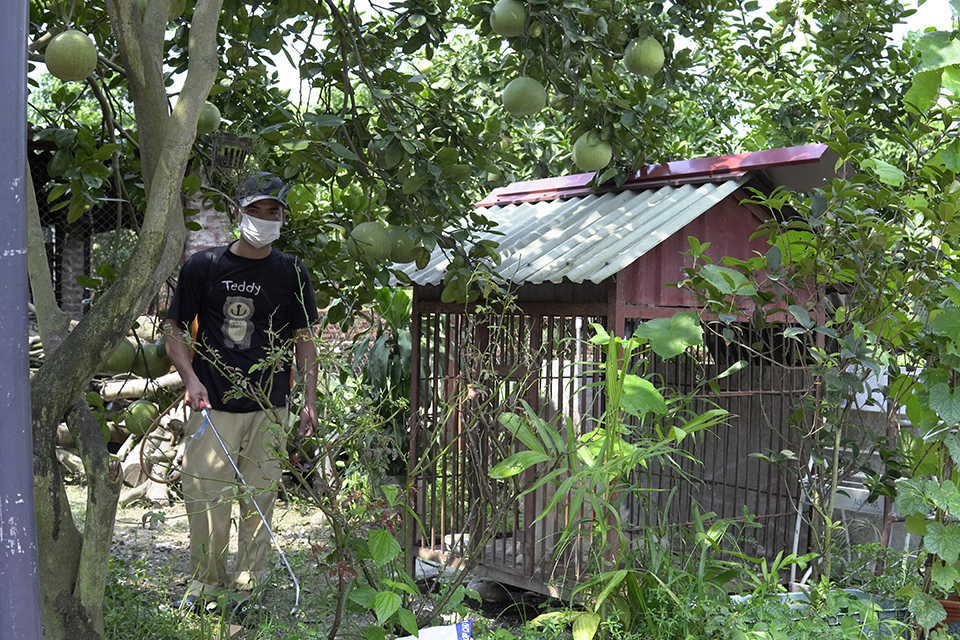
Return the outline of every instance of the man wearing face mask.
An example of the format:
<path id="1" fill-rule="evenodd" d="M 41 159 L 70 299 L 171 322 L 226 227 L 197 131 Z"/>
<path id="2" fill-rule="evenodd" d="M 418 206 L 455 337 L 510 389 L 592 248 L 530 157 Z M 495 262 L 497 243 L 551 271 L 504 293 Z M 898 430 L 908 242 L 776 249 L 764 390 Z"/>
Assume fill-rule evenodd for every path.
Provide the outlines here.
<path id="1" fill-rule="evenodd" d="M 317 427 L 316 397 L 317 357 L 310 329 L 319 318 L 309 275 L 301 260 L 272 248 L 286 217 L 285 187 L 279 178 L 260 173 L 244 182 L 238 199 L 239 239 L 228 245 L 195 253 L 183 265 L 165 323 L 168 352 L 185 385 L 185 400 L 193 411 L 185 427 L 185 452 L 182 467 L 182 486 L 190 529 L 192 580 L 179 604 L 182 609 L 200 611 L 226 588 L 246 597 L 266 578 L 271 540 L 263 519 L 269 524 L 281 475 L 280 458 L 284 443 L 291 378 L 290 358 L 276 359 L 277 350 L 292 347 L 293 360 L 304 384 L 304 406 L 300 414 L 298 436 L 309 437 Z M 201 430 L 203 407 L 209 408 L 212 420 L 249 488 L 239 502 L 237 557 L 232 574 L 226 571 L 233 500 L 238 493 L 236 473 L 211 429 Z M 196 320 L 196 337 L 191 338 L 188 327 Z M 262 521 L 250 499 L 255 499 L 263 516 Z"/>

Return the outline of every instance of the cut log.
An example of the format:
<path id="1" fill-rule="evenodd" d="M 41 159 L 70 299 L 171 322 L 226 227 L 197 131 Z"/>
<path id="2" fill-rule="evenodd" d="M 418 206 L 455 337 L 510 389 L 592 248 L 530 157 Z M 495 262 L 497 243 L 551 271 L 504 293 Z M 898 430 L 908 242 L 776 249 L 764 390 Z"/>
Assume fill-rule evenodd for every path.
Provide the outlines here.
<path id="1" fill-rule="evenodd" d="M 127 486 L 136 487 L 146 481 L 147 477 L 140 464 L 138 456 L 130 456 L 121 463 L 122 475 Z"/>
<path id="2" fill-rule="evenodd" d="M 147 395 L 149 389 L 159 387 L 171 390 L 178 390 L 184 386 L 178 373 L 174 371 L 155 379 L 137 378 L 132 378 L 121 380 L 111 380 L 102 382 L 98 391 L 105 403 L 121 399 L 138 399 Z"/>
<path id="3" fill-rule="evenodd" d="M 148 487 L 148 482 L 144 482 L 138 486 L 128 490 L 121 494 L 118 503 L 120 507 L 127 507 L 131 503 L 145 495 Z"/>
<path id="4" fill-rule="evenodd" d="M 82 474 L 84 470 L 81 458 L 77 455 L 62 448 L 58 448 L 56 454 L 60 463 L 69 473 L 78 474 Z"/>

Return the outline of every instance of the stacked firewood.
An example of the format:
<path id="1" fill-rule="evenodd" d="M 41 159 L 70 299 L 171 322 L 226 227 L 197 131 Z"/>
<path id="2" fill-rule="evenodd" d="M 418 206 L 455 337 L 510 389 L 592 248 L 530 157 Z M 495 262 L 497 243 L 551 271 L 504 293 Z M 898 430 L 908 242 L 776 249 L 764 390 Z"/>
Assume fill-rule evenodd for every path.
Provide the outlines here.
<path id="1" fill-rule="evenodd" d="M 159 368 L 129 365 L 122 371 L 104 371 L 95 376 L 90 385 L 91 407 L 99 421 L 110 450 L 120 460 L 125 488 L 120 497 L 121 507 L 140 499 L 163 504 L 176 497 L 179 478 L 179 469 L 183 454 L 183 427 L 186 414 L 181 392 L 183 384 L 178 374 L 167 364 Z M 72 475 L 83 475 L 82 461 L 76 452 L 74 439 L 66 424 L 61 424 L 58 430 L 58 457 L 65 472 Z M 138 358 L 142 347 L 162 344 L 158 326 L 152 318 L 144 316 L 138 320 L 138 327 L 126 339 L 136 347 Z M 32 330 L 29 342 L 31 372 L 42 364 L 44 355 L 40 337 Z M 149 405 L 156 414 L 130 415 L 135 404 Z"/>

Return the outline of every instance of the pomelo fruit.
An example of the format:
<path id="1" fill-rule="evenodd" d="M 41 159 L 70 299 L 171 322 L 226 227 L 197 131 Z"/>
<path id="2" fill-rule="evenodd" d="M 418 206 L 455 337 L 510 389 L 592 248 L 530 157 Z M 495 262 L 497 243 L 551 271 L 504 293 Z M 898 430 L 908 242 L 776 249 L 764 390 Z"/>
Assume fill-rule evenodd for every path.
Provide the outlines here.
<path id="1" fill-rule="evenodd" d="M 97 65 L 97 49 L 92 39 L 83 32 L 76 30 L 68 30 L 59 34 L 52 39 L 45 50 L 45 63 L 49 72 L 62 81 L 77 81 L 85 79 L 93 72 Z"/>
<path id="2" fill-rule="evenodd" d="M 609 142 L 602 139 L 597 131 L 588 131 L 580 136 L 573 145 L 572 154 L 573 160 L 577 167 L 585 172 L 598 171 L 608 165 L 612 158 L 612 148 Z"/>
<path id="3" fill-rule="evenodd" d="M 407 227 L 403 226 L 391 228 L 389 232 L 391 245 L 390 258 L 394 263 L 403 264 L 412 262 L 417 258 L 414 252 L 418 245 L 416 240 L 409 235 Z"/>
<path id="4" fill-rule="evenodd" d="M 186 0 L 171 0 L 168 15 L 168 20 L 171 21 L 175 20 L 183 14 L 186 8 Z"/>
<path id="5" fill-rule="evenodd" d="M 359 255 L 370 254 L 382 260 L 389 258 L 392 244 L 389 231 L 380 221 L 368 221 L 359 224 L 353 229 L 348 240 L 348 249 Z"/>
<path id="6" fill-rule="evenodd" d="M 539 111 L 546 105 L 547 95 L 543 86 L 535 79 L 525 76 L 520 76 L 510 81 L 506 86 L 503 92 L 502 98 L 504 109 L 515 116 L 524 116 L 531 115 Z"/>
<path id="7" fill-rule="evenodd" d="M 138 399 L 131 403 L 124 413 L 124 423 L 128 431 L 136 435 L 144 435 L 160 414 L 158 407 L 151 401 L 144 399 Z"/>
<path id="8" fill-rule="evenodd" d="M 120 342 L 111 355 L 103 365 L 103 370 L 113 373 L 125 373 L 131 371 L 137 351 L 135 344 L 129 339 L 126 338 Z"/>
<path id="9" fill-rule="evenodd" d="M 523 32 L 527 17 L 525 5 L 517 0 L 499 0 L 494 6 L 490 15 L 490 25 L 492 30 L 496 33 L 507 38 L 519 36 Z"/>
<path id="10" fill-rule="evenodd" d="M 203 106 L 200 113 L 197 125 L 197 135 L 213 132 L 220 126 L 221 116 L 219 109 L 212 102 L 206 101 Z"/>
<path id="11" fill-rule="evenodd" d="M 435 67 L 434 63 L 430 60 L 424 58 L 419 60 L 415 63 L 415 67 L 421 75 L 430 75 L 434 71 Z"/>
<path id="12" fill-rule="evenodd" d="M 653 76 L 663 67 L 665 56 L 663 48 L 655 38 L 636 38 L 627 45 L 623 60 L 627 69 L 636 75 Z"/>
<path id="13" fill-rule="evenodd" d="M 144 343 L 137 351 L 133 363 L 133 371 L 139 376 L 145 378 L 156 378 L 168 373 L 171 366 L 171 362 L 162 344 L 158 347 L 158 343 Z"/>

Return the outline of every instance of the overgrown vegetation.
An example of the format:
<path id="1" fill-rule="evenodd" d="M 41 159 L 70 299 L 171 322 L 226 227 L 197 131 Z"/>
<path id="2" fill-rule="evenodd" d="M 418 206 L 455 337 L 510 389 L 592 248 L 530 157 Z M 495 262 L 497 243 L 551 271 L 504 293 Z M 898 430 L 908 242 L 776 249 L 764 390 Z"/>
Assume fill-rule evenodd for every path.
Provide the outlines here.
<path id="1" fill-rule="evenodd" d="M 756 305 L 755 325 L 803 343 L 815 388 L 794 421 L 804 440 L 801 450 L 763 453 L 808 486 L 814 510 L 816 589 L 811 617 L 767 616 L 765 593 L 792 557 L 773 567 L 743 559 L 760 578 L 746 619 L 724 597 L 730 579 L 751 582 L 718 551 L 728 524 L 694 512 L 692 532 L 654 521 L 638 549 L 617 526 L 617 494 L 635 465 L 657 457 L 720 415 L 682 415 L 682 401 L 662 408 L 653 382 L 617 365 L 619 348 L 634 348 L 633 336 L 607 336 L 603 389 L 614 403 L 586 440 L 511 403 L 482 352 L 457 364 L 475 392 L 465 383 L 447 405 L 432 406 L 444 419 L 462 405 L 505 414 L 504 428 L 530 449 L 511 466 L 553 465 L 533 483 L 556 483 L 556 499 L 589 504 L 587 520 L 571 522 L 560 540 L 573 542 L 587 525 L 607 535 L 592 538 L 588 556 L 593 572 L 569 603 L 577 636 L 729 632 L 766 637 L 804 633 L 862 633 L 856 622 L 822 628 L 844 604 L 832 596 L 839 528 L 832 509 L 841 478 L 863 473 L 875 494 L 899 500 L 908 475 L 927 471 L 936 487 L 946 486 L 955 468 L 917 466 L 931 443 L 948 447 L 960 416 L 954 405 L 957 205 L 957 56 L 952 31 L 894 44 L 887 36 L 910 11 L 898 2 L 785 0 L 766 12 L 753 1 L 528 2 L 523 34 L 507 41 L 490 32 L 490 2 L 403 2 L 362 15 L 356 4 L 333 1 L 194 2 L 178 13 L 173 1 L 31 2 L 29 50 L 37 68 L 51 36 L 67 28 L 85 29 L 100 48 L 99 66 L 85 82 L 67 85 L 31 80 L 35 138 L 52 146 L 46 169 L 31 177 L 30 276 L 46 358 L 31 383 L 44 626 L 50 638 L 102 638 L 105 626 L 104 589 L 143 612 L 106 577 L 119 477 L 90 406 L 76 399 L 174 269 L 187 231 L 181 198 L 199 193 L 223 210 L 236 177 L 211 172 L 215 138 L 195 133 L 202 102 L 218 102 L 229 132 L 252 136 L 251 162 L 300 183 L 283 246 L 306 258 L 330 323 L 348 330 L 375 303 L 383 320 L 353 354 L 327 353 L 321 403 L 329 435 L 292 452 L 291 469 L 310 504 L 324 511 L 335 533 L 322 561 L 330 568 L 327 633 L 364 633 L 373 640 L 423 624 L 440 611 L 414 608 L 421 600 L 408 579 L 406 550 L 390 527 L 410 497 L 405 424 L 406 300 L 380 290 L 397 273 L 384 259 L 350 254 L 348 234 L 363 222 L 383 221 L 417 241 L 419 264 L 434 250 L 451 257 L 443 300 L 485 302 L 496 285 L 485 270 L 498 259 L 495 245 L 470 241 L 489 222 L 471 205 L 492 188 L 513 180 L 568 173 L 570 142 L 591 129 L 612 144 L 614 161 L 593 179 L 621 181 L 645 163 L 826 140 L 850 172 L 813 194 L 756 194 L 757 204 L 783 215 L 785 226 L 769 227 L 771 251 L 744 263 L 705 264 L 699 243 L 687 285 L 705 293 L 704 317 L 723 340 L 740 341 L 743 318 L 733 303 L 750 297 Z M 98 293 L 87 314 L 71 331 L 44 257 L 50 217 L 72 225 L 107 202 L 117 204 L 117 233 L 138 236 L 129 252 L 101 246 L 104 261 L 84 283 Z M 81 449 L 90 490 L 82 527 L 69 517 L 55 443 L 57 428 L 65 420 Z M 486 533 L 530 487 L 499 470 L 478 480 L 490 501 L 466 508 L 461 520 Z M 501 86 L 521 73 L 550 89 L 550 111 L 520 120 L 499 109 Z M 651 80 L 624 73 L 620 58 L 630 39 L 656 36 L 666 50 L 666 66 Z M 888 432 L 877 438 L 850 420 L 851 400 L 872 389 L 886 391 Z M 300 103 L 276 83 L 276 57 L 294 61 L 307 97 Z M 926 629 L 938 618 L 929 593 L 921 591 L 910 605 Z M 936 547 L 927 535 L 932 585 L 935 554 L 947 569 L 957 561 L 952 545 Z M 903 403 L 923 438 L 909 438 L 896 421 Z M 521 452 L 503 446 L 499 460 L 470 459 L 481 473 Z M 456 608 L 465 591 L 453 585 L 436 602 Z M 314 632 L 297 622 L 295 630 L 270 627 L 265 636 Z M 638 432 L 621 420 L 621 408 L 640 422 Z M 400 489 L 385 489 L 378 480 L 390 472 Z M 653 404 L 632 406 L 637 390 Z M 137 567 L 113 567 L 135 578 Z M 488 540 L 478 534 L 473 553 Z"/>

